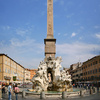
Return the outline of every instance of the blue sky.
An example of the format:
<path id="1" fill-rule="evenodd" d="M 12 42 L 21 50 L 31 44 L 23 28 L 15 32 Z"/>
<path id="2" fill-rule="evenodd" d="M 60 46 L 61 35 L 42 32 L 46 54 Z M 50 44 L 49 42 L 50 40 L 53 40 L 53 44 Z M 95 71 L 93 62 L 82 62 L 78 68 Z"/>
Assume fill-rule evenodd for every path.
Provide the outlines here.
<path id="1" fill-rule="evenodd" d="M 37 68 L 41 60 L 43 60 L 45 56 L 44 55 L 44 38 L 46 38 L 47 32 L 47 0 L 0 0 L 0 53 L 4 53 L 25 67 L 30 68 Z M 63 59 L 62 66 L 65 67 L 69 67 L 71 64 L 76 63 L 79 61 L 83 62 L 95 56 L 100 54 L 100 0 L 53 0 L 54 2 L 53 8 L 54 20 L 54 36 L 57 40 L 56 45 L 56 57 L 58 56 L 62 56 L 62 61 Z"/>

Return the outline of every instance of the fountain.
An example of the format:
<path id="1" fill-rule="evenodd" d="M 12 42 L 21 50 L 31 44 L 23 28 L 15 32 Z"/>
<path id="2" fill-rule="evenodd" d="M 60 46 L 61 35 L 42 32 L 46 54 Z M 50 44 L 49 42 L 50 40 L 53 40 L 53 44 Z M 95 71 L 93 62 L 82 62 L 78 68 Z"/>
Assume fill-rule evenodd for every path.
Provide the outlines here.
<path id="1" fill-rule="evenodd" d="M 33 82 L 33 91 L 37 92 L 46 91 L 61 91 L 59 92 L 66 91 L 70 91 L 74 90 L 72 89 L 71 80 L 71 75 L 69 75 L 69 73 L 64 70 L 61 71 L 60 68 L 62 67 L 60 63 L 62 62 L 62 58 L 60 57 L 56 57 L 55 59 L 56 49 L 56 44 L 55 46 L 56 40 L 53 35 L 53 0 L 47 0 L 47 37 L 48 38 L 44 39 L 45 49 L 45 57 L 44 61 L 41 61 L 38 67 L 38 70 L 36 74 L 32 79 L 31 81 Z"/>
<path id="2" fill-rule="evenodd" d="M 32 79 L 31 81 L 33 82 L 33 89 L 35 92 L 48 91 L 61 91 L 59 92 L 66 91 L 72 91 L 71 79 L 71 75 L 69 75 L 69 73 L 64 70 L 60 70 L 61 66 L 62 67 L 60 63 L 62 62 L 62 58 L 60 57 L 54 58 L 50 56 L 44 61 L 40 62 L 39 67 L 38 65 L 38 70 L 36 74 Z"/>

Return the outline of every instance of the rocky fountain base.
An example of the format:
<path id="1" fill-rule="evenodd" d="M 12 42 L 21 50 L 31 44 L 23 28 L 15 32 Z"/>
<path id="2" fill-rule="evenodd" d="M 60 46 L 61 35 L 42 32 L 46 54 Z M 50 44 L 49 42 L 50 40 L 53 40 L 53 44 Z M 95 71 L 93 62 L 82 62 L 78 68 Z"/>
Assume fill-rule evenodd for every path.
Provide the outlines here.
<path id="1" fill-rule="evenodd" d="M 72 90 L 71 79 L 71 75 L 69 75 L 69 73 L 64 70 L 60 70 L 61 66 L 62 67 L 60 63 L 62 62 L 62 58 L 60 57 L 55 58 L 55 59 L 50 56 L 50 58 L 49 56 L 46 60 L 45 58 L 45 61 L 40 62 L 39 67 L 38 65 L 38 70 L 36 74 L 32 79 L 31 81 L 33 82 L 33 91 L 37 92 L 46 91 L 62 91 L 60 92 L 65 91 L 72 91 L 73 89 Z"/>

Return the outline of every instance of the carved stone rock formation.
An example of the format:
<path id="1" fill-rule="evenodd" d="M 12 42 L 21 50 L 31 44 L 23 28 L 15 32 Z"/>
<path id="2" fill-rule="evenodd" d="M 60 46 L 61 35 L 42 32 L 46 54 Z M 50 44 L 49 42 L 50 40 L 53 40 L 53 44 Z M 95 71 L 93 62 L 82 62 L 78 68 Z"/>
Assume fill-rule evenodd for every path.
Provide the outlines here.
<path id="1" fill-rule="evenodd" d="M 33 82 L 33 88 L 36 92 L 47 91 L 68 91 L 72 89 L 71 80 L 71 75 L 69 75 L 69 73 L 64 70 L 61 71 L 60 68 L 62 67 L 60 63 L 62 62 L 62 58 L 60 57 L 55 58 L 55 59 L 50 56 L 44 61 L 40 62 L 39 67 L 38 65 L 38 70 L 36 74 L 32 79 L 31 81 Z"/>

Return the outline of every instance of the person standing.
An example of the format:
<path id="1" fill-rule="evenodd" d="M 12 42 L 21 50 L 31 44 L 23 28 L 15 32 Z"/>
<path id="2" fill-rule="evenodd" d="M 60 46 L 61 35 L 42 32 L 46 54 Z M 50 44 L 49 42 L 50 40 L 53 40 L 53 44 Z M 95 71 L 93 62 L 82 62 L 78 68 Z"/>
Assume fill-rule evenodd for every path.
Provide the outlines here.
<path id="1" fill-rule="evenodd" d="M 2 95 L 4 98 L 5 94 L 5 83 L 2 83 Z"/>
<path id="2" fill-rule="evenodd" d="M 15 92 L 16 100 L 18 100 L 18 98 L 19 88 L 17 87 L 17 83 L 15 86 Z"/>
<path id="3" fill-rule="evenodd" d="M 12 83 L 9 83 L 8 90 L 8 100 L 11 100 L 12 88 Z"/>
<path id="4" fill-rule="evenodd" d="M 1 92 L 2 88 L 2 82 L 0 82 L 0 99 L 2 99 L 2 90 Z"/>

